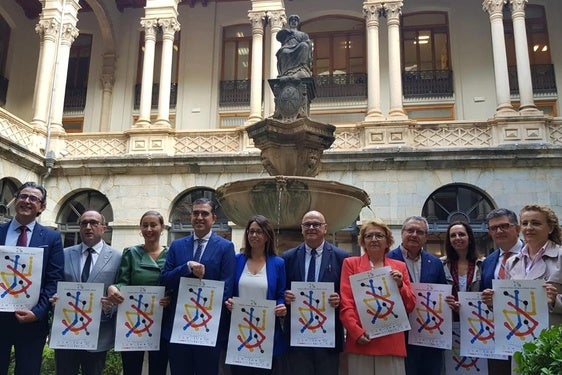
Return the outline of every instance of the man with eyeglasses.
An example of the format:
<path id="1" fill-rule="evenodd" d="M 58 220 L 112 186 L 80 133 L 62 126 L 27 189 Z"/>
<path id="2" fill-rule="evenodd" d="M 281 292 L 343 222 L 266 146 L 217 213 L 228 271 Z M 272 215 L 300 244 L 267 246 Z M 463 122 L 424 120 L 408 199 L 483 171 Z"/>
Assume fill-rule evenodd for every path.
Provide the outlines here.
<path id="1" fill-rule="evenodd" d="M 441 260 L 437 257 L 424 250 L 428 237 L 428 222 L 424 217 L 418 216 L 410 216 L 403 223 L 401 234 L 402 241 L 401 245 L 389 252 L 387 257 L 405 262 L 408 270 L 411 281 L 417 283 L 426 283 L 447 284 L 445 273 Z M 443 350 L 435 348 L 407 344 L 407 356 L 405 362 L 407 375 L 440 375 L 443 364 Z"/>
<path id="2" fill-rule="evenodd" d="M 107 228 L 104 216 L 92 209 L 83 213 L 79 219 L 81 243 L 64 249 L 64 281 L 72 282 L 99 283 L 104 283 L 104 296 L 107 296 L 107 288 L 115 282 L 121 261 L 121 252 L 109 246 L 102 238 Z M 97 346 L 96 350 L 60 349 L 55 349 L 55 359 L 58 375 L 77 375 L 80 369 L 84 375 L 101 375 L 104 369 L 107 353 L 114 346 L 116 307 L 104 298 L 100 302 L 102 306 L 101 320 Z"/>
<path id="3" fill-rule="evenodd" d="M 503 208 L 493 209 L 486 217 L 486 221 L 488 226 L 488 233 L 498 248 L 488 255 L 482 264 L 482 271 L 480 287 L 481 291 L 492 288 L 493 279 L 501 279 L 505 278 L 505 264 L 508 258 L 519 253 L 524 245 L 519 237 L 520 229 L 517 216 L 513 211 Z M 511 374 L 511 361 L 506 360 L 488 359 L 489 374 Z"/>
<path id="4" fill-rule="evenodd" d="M 317 211 L 310 211 L 303 216 L 301 223 L 301 230 L 305 241 L 295 248 L 286 251 L 281 255 L 285 261 L 286 278 L 287 286 L 290 286 L 292 281 L 331 282 L 334 284 L 334 293 L 329 296 L 328 302 L 332 308 L 337 309 L 340 303 L 340 281 L 341 269 L 343 260 L 350 255 L 345 251 L 336 247 L 325 240 L 325 236 L 327 232 L 327 224 L 323 214 Z M 336 311 L 335 333 L 336 337 L 336 343 L 335 348 L 291 347 L 289 351 L 289 359 L 291 364 L 298 364 L 289 368 L 292 375 L 337 375 L 339 371 L 339 356 L 343 348 L 343 327 L 339 318 L 339 312 Z M 288 289 L 285 293 L 285 304 L 290 305 L 295 299 L 294 293 Z M 290 317 L 285 318 L 286 332 L 290 332 Z"/>
<path id="5" fill-rule="evenodd" d="M 194 234 L 176 240 L 171 243 L 161 277 L 161 285 L 164 285 L 171 298 L 170 311 L 175 311 L 177 300 L 180 277 L 188 277 L 224 281 L 224 292 L 221 304 L 224 309 L 224 302 L 233 296 L 234 281 L 236 264 L 234 247 L 233 243 L 212 232 L 212 225 L 216 222 L 215 205 L 209 198 L 199 198 L 193 202 L 190 214 Z M 224 362 L 221 357 L 225 350 L 228 337 L 228 313 L 226 309 L 222 311 L 217 343 L 214 347 L 170 343 L 169 350 L 169 358 L 171 374 L 194 375 L 217 375 L 219 371 L 219 364 Z M 169 341 L 173 326 L 173 315 L 169 314 L 163 318 L 162 336 Z"/>
<path id="6" fill-rule="evenodd" d="M 7 374 L 11 348 L 15 348 L 15 375 L 38 375 L 41 371 L 42 354 L 49 328 L 48 323 L 48 315 L 50 308 L 49 298 L 56 293 L 57 282 L 63 280 L 63 247 L 60 234 L 55 231 L 43 226 L 37 222 L 37 217 L 45 210 L 47 193 L 44 187 L 32 182 L 26 182 L 15 192 L 14 205 L 16 215 L 11 221 L 0 226 L 0 245 L 42 248 L 43 254 L 42 275 L 39 299 L 36 305 L 30 309 L 23 309 L 12 312 L 0 312 L 0 374 Z"/>

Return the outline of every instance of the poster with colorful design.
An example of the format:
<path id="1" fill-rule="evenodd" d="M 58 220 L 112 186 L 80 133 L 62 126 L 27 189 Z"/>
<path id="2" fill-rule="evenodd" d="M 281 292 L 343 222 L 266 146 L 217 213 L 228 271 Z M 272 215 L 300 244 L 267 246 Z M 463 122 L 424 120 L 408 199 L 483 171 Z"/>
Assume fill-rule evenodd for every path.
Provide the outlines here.
<path id="1" fill-rule="evenodd" d="M 329 296 L 334 293 L 334 284 L 330 282 L 291 282 L 291 289 L 295 296 L 295 300 L 291 305 L 291 341 L 289 345 L 299 347 L 318 347 L 335 348 L 335 321 L 336 317 L 335 310 L 328 302 Z"/>
<path id="2" fill-rule="evenodd" d="M 452 345 L 452 311 L 445 301 L 445 297 L 451 294 L 452 290 L 452 285 L 425 283 L 412 283 L 412 288 L 413 292 L 416 297 L 416 304 L 414 309 L 409 315 L 409 320 L 412 327 L 408 336 L 408 343 L 414 345 L 445 349 L 451 349 Z"/>
<path id="3" fill-rule="evenodd" d="M 275 325 L 275 308 L 276 302 L 272 300 L 264 300 L 244 299 L 237 297 L 233 297 L 233 304 L 227 350 L 226 359 L 226 364 L 268 369 L 272 369 L 273 348 Z"/>
<path id="4" fill-rule="evenodd" d="M 544 280 L 499 280 L 493 279 L 494 296 L 493 301 L 495 324 L 496 353 L 500 354 L 511 355 L 515 352 L 521 350 L 523 344 L 536 339 L 542 330 L 548 327 L 548 308 L 546 292 L 543 287 Z"/>
<path id="5" fill-rule="evenodd" d="M 23 309 L 30 309 L 37 304 L 39 299 L 42 273 L 43 255 L 43 248 L 7 246 L 0 246 L 0 312 L 12 312 Z"/>
<path id="6" fill-rule="evenodd" d="M 104 283 L 92 283 L 58 282 L 57 287 L 57 293 L 58 299 L 55 306 L 50 338 L 49 346 L 54 349 L 69 349 L 96 350 L 97 348 L 102 309 L 101 298 L 103 297 L 104 287 Z"/>
<path id="7" fill-rule="evenodd" d="M 374 338 L 409 330 L 410 326 L 402 299 L 395 281 L 390 276 L 391 267 L 382 267 L 350 276 L 350 281 L 355 302 L 361 323 L 367 334 L 370 338 Z"/>
<path id="8" fill-rule="evenodd" d="M 488 375 L 488 363 L 487 359 L 483 358 L 462 356 L 460 353 L 461 341 L 460 327 L 459 322 L 452 322 L 452 350 L 445 350 L 444 354 L 445 362 L 445 374 L 450 375 L 457 374 L 468 375 L 473 374 L 484 375 Z"/>
<path id="9" fill-rule="evenodd" d="M 116 320 L 115 351 L 148 351 L 160 349 L 160 336 L 163 310 L 163 306 L 160 305 L 160 300 L 165 296 L 165 288 L 162 286 L 122 286 L 120 291 L 124 298 L 124 302 L 119 305 Z"/>
<path id="10" fill-rule="evenodd" d="M 215 346 L 217 340 L 219 325 L 223 302 L 224 286 L 224 281 L 189 278 L 181 277 L 179 287 L 177 304 L 174 318 L 173 329 L 170 342 L 175 343 L 196 345 L 203 346 Z"/>
<path id="11" fill-rule="evenodd" d="M 460 355 L 464 356 L 497 359 L 508 359 L 508 356 L 495 354 L 495 334 L 494 315 L 492 310 L 485 304 L 481 300 L 481 292 L 458 292 L 458 298 L 460 305 L 459 315 L 460 321 Z"/>

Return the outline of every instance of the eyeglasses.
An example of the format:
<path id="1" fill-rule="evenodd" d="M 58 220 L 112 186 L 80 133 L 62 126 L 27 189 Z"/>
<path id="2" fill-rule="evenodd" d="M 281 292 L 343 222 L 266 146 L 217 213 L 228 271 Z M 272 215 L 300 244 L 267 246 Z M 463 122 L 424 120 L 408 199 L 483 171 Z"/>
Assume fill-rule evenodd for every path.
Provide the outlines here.
<path id="1" fill-rule="evenodd" d="M 36 203 L 42 201 L 42 198 L 36 197 L 38 196 L 23 193 L 21 194 L 19 194 L 16 198 L 21 201 L 25 201 L 28 200 L 33 203 Z"/>
<path id="2" fill-rule="evenodd" d="M 503 232 L 507 231 L 510 228 L 514 226 L 515 226 L 515 224 L 509 223 L 504 223 L 502 224 L 489 226 L 488 229 L 488 230 L 492 232 L 496 232 L 498 229 Z"/>
<path id="3" fill-rule="evenodd" d="M 94 220 L 90 220 L 88 221 L 84 221 L 80 222 L 80 227 L 86 228 L 89 224 L 92 228 L 95 228 L 103 224 L 98 221 Z"/>
<path id="4" fill-rule="evenodd" d="M 318 229 L 323 225 L 326 223 L 316 222 L 306 222 L 301 224 L 301 227 L 306 229 L 307 228 L 311 228 Z"/>
<path id="5" fill-rule="evenodd" d="M 413 229 L 413 228 L 404 229 L 404 231 L 410 235 L 411 235 L 415 234 L 419 236 L 423 236 L 426 235 L 426 231 Z"/>
<path id="6" fill-rule="evenodd" d="M 373 238 L 377 240 L 381 240 L 387 237 L 385 234 L 381 233 L 370 233 L 365 235 L 362 237 L 366 240 L 372 240 Z"/>
<path id="7" fill-rule="evenodd" d="M 211 215 L 211 213 L 207 211 L 194 211 L 190 214 L 194 217 L 196 217 L 201 216 L 201 217 L 205 218 Z"/>
<path id="8" fill-rule="evenodd" d="M 264 232 L 261 230 L 249 230 L 248 232 L 248 236 L 255 236 L 253 235 L 260 237 L 264 235 Z"/>

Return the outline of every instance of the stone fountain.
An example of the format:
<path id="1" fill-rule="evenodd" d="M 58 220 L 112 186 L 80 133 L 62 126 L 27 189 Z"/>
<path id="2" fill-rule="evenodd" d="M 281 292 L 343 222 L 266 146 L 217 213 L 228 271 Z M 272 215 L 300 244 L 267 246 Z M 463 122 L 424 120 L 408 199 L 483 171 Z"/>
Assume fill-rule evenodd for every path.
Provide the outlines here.
<path id="1" fill-rule="evenodd" d="M 276 37 L 283 45 L 277 53 L 279 78 L 268 80 L 275 97 L 275 111 L 272 116 L 247 127 L 246 131 L 256 147 L 261 150 L 261 162 L 271 177 L 235 181 L 223 185 L 217 189 L 217 199 L 227 217 L 236 224 L 244 227 L 251 216 L 261 214 L 269 218 L 279 232 L 278 248 L 281 252 L 302 241 L 300 226 L 302 215 L 311 210 L 318 210 L 324 214 L 330 232 L 334 232 L 354 222 L 362 208 L 370 204 L 369 196 L 364 190 L 337 182 L 315 179 L 321 169 L 321 159 L 323 152 L 331 146 L 334 141 L 335 126 L 314 121 L 309 118 L 311 101 L 315 98 L 315 87 L 310 68 L 312 60 L 310 39 L 307 34 L 298 30 L 298 16 L 289 16 L 289 29 L 282 29 Z"/>

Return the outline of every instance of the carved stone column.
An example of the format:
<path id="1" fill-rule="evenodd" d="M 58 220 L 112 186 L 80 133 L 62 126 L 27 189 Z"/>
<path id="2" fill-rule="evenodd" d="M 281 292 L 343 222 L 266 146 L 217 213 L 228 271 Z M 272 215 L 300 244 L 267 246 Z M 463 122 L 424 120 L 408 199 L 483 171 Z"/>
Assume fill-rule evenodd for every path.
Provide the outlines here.
<path id="1" fill-rule="evenodd" d="M 112 92 L 115 80 L 115 55 L 107 52 L 103 57 L 102 75 L 100 81 L 102 85 L 103 92 L 102 97 L 100 123 L 100 132 L 108 132 L 110 129 L 110 118 L 112 103 Z"/>
<path id="2" fill-rule="evenodd" d="M 159 89 L 158 116 L 155 125 L 170 127 L 169 113 L 170 103 L 171 78 L 173 61 L 173 48 L 174 36 L 180 29 L 180 25 L 176 18 L 159 19 L 159 25 L 162 29 L 163 36 L 160 78 Z"/>
<path id="3" fill-rule="evenodd" d="M 262 87 L 263 67 L 262 63 L 263 59 L 263 46 L 264 24 L 266 17 L 266 13 L 249 11 L 248 14 L 252 27 L 252 51 L 251 62 L 252 66 L 250 82 L 251 83 L 250 102 L 250 115 L 245 124 L 252 124 L 262 119 L 261 109 L 262 105 Z"/>
<path id="4" fill-rule="evenodd" d="M 516 115 L 511 103 L 508 71 L 503 22 L 503 8 L 507 0 L 483 0 L 483 10 L 489 14 L 491 29 L 495 79 L 497 107 L 495 116 L 511 116 Z"/>
<path id="5" fill-rule="evenodd" d="M 389 69 L 390 99 L 389 119 L 408 119 L 403 109 L 402 94 L 401 63 L 400 52 L 400 29 L 399 31 L 401 9 L 403 5 L 403 1 L 396 1 L 392 2 L 384 3 L 384 8 L 387 15 L 388 37 Z"/>
<path id="6" fill-rule="evenodd" d="M 532 82 L 527 39 L 525 19 L 525 7 L 528 0 L 510 0 L 513 25 L 517 70 L 520 101 L 520 106 L 519 110 L 522 115 L 540 115 L 543 113 L 538 110 L 534 103 Z"/>
<path id="7" fill-rule="evenodd" d="M 52 111 L 51 131 L 54 132 L 58 131 L 63 132 L 62 122 L 64 107 L 65 90 L 66 86 L 69 59 L 71 46 L 74 41 L 79 35 L 79 31 L 74 24 L 67 23 L 63 25 L 60 44 L 58 49 L 57 64 L 54 85 L 54 90 L 52 101 Z"/>
<path id="8" fill-rule="evenodd" d="M 269 72 L 270 79 L 275 79 L 277 76 L 277 66 L 276 53 L 282 45 L 276 38 L 278 33 L 286 23 L 286 13 L 282 10 L 277 11 L 268 11 L 267 15 L 270 27 L 270 36 L 271 44 L 270 49 Z M 275 107 L 274 96 L 271 90 L 267 90 L 267 100 L 268 106 L 266 114 L 265 112 L 263 117 L 269 117 L 273 112 Z"/>
<path id="9" fill-rule="evenodd" d="M 37 126 L 42 128 L 46 127 L 50 103 L 51 103 L 51 93 L 53 85 L 54 74 L 58 36 L 60 28 L 60 21 L 53 19 L 43 19 L 43 14 L 35 29 L 40 38 L 40 51 L 36 79 L 33 103 L 33 118 L 32 122 Z"/>
<path id="10" fill-rule="evenodd" d="M 153 77 L 155 50 L 157 27 L 157 19 L 142 18 L 141 25 L 144 29 L 145 35 L 145 39 L 142 76 L 140 104 L 139 111 L 139 117 L 135 125 L 137 127 L 148 127 L 151 123 L 150 117 L 152 97 Z"/>
<path id="11" fill-rule="evenodd" d="M 368 82 L 367 113 L 365 121 L 379 120 L 384 119 L 381 109 L 381 94 L 380 71 L 379 35 L 379 18 L 381 14 L 382 4 L 372 4 L 364 3 L 363 8 L 363 14 L 366 20 L 367 31 L 367 70 Z"/>

